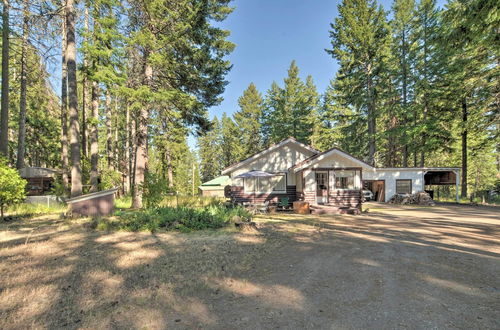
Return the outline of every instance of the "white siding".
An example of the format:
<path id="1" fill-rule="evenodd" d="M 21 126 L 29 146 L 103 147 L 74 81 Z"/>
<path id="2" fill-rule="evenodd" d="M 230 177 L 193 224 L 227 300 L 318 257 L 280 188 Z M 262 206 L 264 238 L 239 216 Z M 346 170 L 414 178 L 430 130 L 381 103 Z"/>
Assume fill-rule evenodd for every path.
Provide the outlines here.
<path id="1" fill-rule="evenodd" d="M 303 190 L 302 171 L 299 172 L 295 174 L 296 190 L 298 192 L 302 192 Z"/>
<path id="2" fill-rule="evenodd" d="M 353 161 L 350 159 L 339 154 L 332 154 L 327 157 L 321 160 L 314 164 L 311 168 L 336 168 L 357 167 L 361 167 L 368 168 L 367 164 L 364 166 L 360 166 L 360 163 Z"/>
<path id="3" fill-rule="evenodd" d="M 315 172 L 311 170 L 307 169 L 302 172 L 304 172 L 305 184 L 304 191 L 316 191 L 316 183 Z"/>
<path id="4" fill-rule="evenodd" d="M 385 200 L 386 202 L 392 197 L 396 194 L 396 180 L 401 179 L 412 179 L 412 193 L 420 192 L 424 190 L 423 174 L 423 170 L 419 169 L 412 170 L 406 169 L 398 169 L 382 170 L 379 169 L 371 171 L 365 170 L 362 173 L 362 180 L 385 180 Z"/>
<path id="5" fill-rule="evenodd" d="M 258 170 L 272 173 L 281 172 L 287 172 L 287 185 L 296 185 L 295 175 L 294 171 L 288 172 L 289 168 L 298 163 L 313 155 L 313 152 L 291 143 L 290 143 L 272 151 L 253 161 L 238 168 L 231 173 L 231 177 L 234 177 L 240 174 L 253 170 Z"/>

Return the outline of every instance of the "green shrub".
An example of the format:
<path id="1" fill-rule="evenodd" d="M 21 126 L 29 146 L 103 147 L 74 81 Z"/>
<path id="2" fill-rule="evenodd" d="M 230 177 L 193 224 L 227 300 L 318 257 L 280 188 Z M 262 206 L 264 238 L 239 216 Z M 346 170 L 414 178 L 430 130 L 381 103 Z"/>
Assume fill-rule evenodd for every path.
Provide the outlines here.
<path id="1" fill-rule="evenodd" d="M 120 172 L 106 168 L 102 168 L 100 171 L 100 177 L 101 181 L 99 185 L 100 190 L 105 190 L 112 189 L 118 187 L 120 187 L 122 182 L 122 177 L 120 173 Z"/>
<path id="2" fill-rule="evenodd" d="M 146 179 L 143 188 L 143 197 L 146 208 L 151 208 L 158 207 L 162 201 L 167 195 L 172 194 L 172 189 L 168 185 L 168 181 L 163 178 L 158 174 L 154 173 L 146 172 Z"/>
<path id="3" fill-rule="evenodd" d="M 211 206 L 213 205 L 218 206 L 222 206 L 225 202 L 224 198 L 217 197 L 195 196 L 165 196 L 159 205 L 160 206 L 176 207 L 180 206 L 187 207 L 195 207 L 195 208 Z"/>
<path id="4" fill-rule="evenodd" d="M 242 220 L 250 220 L 251 216 L 249 212 L 244 209 L 239 207 L 233 208 L 228 208 L 218 205 L 212 205 L 202 208 L 194 208 L 181 206 L 177 207 L 163 207 L 134 211 L 124 211 L 116 213 L 118 220 L 114 226 L 118 229 L 132 231 L 149 231 L 153 232 L 161 229 L 168 230 L 178 230 L 182 232 L 188 232 L 194 230 L 215 229 L 224 227 L 233 221 L 236 217 Z"/>
<path id="5" fill-rule="evenodd" d="M 22 179 L 16 169 L 13 169 L 7 166 L 7 162 L 3 159 L 0 159 L 0 220 L 3 220 L 4 216 L 4 211 L 7 206 L 15 204 L 21 202 L 25 197 L 25 187 L 27 183 L 26 180 Z"/>

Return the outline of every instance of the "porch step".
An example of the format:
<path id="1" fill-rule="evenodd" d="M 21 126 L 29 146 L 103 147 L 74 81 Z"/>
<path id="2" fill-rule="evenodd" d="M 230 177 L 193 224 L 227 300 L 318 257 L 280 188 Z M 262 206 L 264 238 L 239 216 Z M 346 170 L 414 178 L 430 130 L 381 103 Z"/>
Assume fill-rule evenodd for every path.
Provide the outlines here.
<path id="1" fill-rule="evenodd" d="M 310 210 L 311 208 L 311 214 L 342 214 L 359 215 L 361 211 L 357 208 L 349 207 L 336 206 L 326 205 L 311 205 Z"/>

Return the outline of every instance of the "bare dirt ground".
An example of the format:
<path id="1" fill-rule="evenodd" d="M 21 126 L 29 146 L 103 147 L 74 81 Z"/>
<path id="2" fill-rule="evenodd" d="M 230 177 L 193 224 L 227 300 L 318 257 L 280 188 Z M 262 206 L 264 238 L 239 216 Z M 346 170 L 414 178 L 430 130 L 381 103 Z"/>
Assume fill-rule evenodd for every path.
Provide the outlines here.
<path id="1" fill-rule="evenodd" d="M 257 219 L 261 227 L 260 233 L 239 233 L 231 230 L 190 234 L 166 233 L 103 233 L 87 229 L 85 224 L 65 221 L 52 216 L 0 224 L 0 328 L 77 329 L 139 328 L 144 329 L 269 329 L 273 328 L 300 329 L 500 329 L 500 212 L 498 208 L 451 206 L 421 207 L 402 207 L 368 203 L 369 212 L 359 216 L 312 216 L 284 215 L 262 216 Z"/>

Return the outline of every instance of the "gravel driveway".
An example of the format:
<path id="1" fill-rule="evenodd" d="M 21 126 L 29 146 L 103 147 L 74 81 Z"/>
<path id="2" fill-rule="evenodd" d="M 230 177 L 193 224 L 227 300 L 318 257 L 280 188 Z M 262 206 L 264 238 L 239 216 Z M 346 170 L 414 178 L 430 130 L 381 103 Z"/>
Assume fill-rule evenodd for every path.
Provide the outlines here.
<path id="1" fill-rule="evenodd" d="M 244 279 L 234 279 L 238 285 L 227 284 L 226 290 L 237 294 L 234 300 L 219 300 L 214 307 L 214 313 L 223 317 L 224 327 L 231 328 L 231 321 L 243 328 L 348 329 L 500 329 L 500 208 L 441 206 L 430 208 L 399 207 L 373 203 L 364 207 L 372 210 L 366 215 L 354 216 L 307 218 L 294 217 L 275 224 L 276 229 L 294 233 L 289 243 L 260 261 L 252 272 L 243 275 Z"/>
<path id="2" fill-rule="evenodd" d="M 186 234 L 168 233 L 103 233 L 52 218 L 9 224 L 0 226 L 0 329 L 36 328 L 41 329 L 113 329 L 117 328 L 148 329 L 480 329 L 500 329 L 500 213 L 498 208 L 446 206 L 426 207 L 396 207 L 383 204 L 367 203 L 368 212 L 360 216 L 315 216 L 285 215 L 259 216 L 261 229 L 258 233 L 227 232 Z"/>

